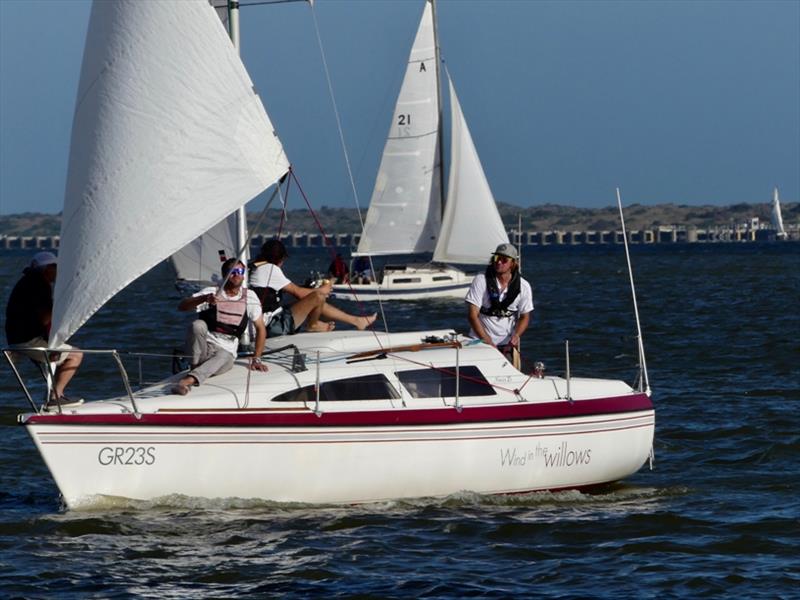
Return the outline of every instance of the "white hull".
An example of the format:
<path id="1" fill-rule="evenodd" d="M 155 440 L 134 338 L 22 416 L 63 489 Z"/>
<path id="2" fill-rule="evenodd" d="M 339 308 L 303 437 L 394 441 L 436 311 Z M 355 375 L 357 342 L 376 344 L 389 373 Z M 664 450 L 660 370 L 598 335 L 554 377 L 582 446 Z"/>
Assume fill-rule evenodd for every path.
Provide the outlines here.
<path id="1" fill-rule="evenodd" d="M 249 391 L 244 361 L 185 396 L 170 395 L 170 379 L 134 394 L 138 415 L 127 397 L 89 403 L 60 413 L 40 413 L 21 416 L 69 507 L 81 506 L 99 495 L 146 500 L 174 494 L 208 498 L 231 497 L 307 503 L 357 503 L 399 498 L 441 496 L 466 491 L 490 494 L 585 487 L 622 479 L 637 471 L 648 458 L 654 434 L 654 410 L 649 398 L 621 381 L 573 378 L 569 385 L 560 377 L 531 378 L 515 370 L 496 349 L 467 338 L 447 339 L 444 332 L 416 332 L 393 334 L 339 332 L 286 336 L 268 340 L 272 349 L 292 344 L 306 357 L 306 369 L 291 369 L 291 352 L 269 361 L 269 373 L 250 373 Z M 356 395 L 378 379 L 397 393 L 386 399 L 359 399 L 343 393 L 316 403 L 314 383 L 319 376 L 322 394 L 329 382 Z M 456 365 L 461 375 L 445 383 L 446 373 Z"/>
<path id="2" fill-rule="evenodd" d="M 342 284 L 333 285 L 332 296 L 337 299 L 357 301 L 382 300 L 422 300 L 432 298 L 464 298 L 474 276 L 448 265 L 417 265 L 412 264 L 394 267 L 385 267 L 379 282 Z"/>
<path id="3" fill-rule="evenodd" d="M 177 427 L 29 426 L 29 430 L 70 508 L 99 495 L 148 500 L 171 494 L 210 498 L 221 497 L 255 498 L 283 502 L 326 503 L 357 503 L 399 498 L 448 495 L 465 490 L 489 494 L 583 487 L 625 478 L 639 469 L 647 458 L 653 438 L 654 412 L 644 411 L 614 418 L 596 417 L 467 425 L 403 427 L 272 428 L 234 427 Z"/>

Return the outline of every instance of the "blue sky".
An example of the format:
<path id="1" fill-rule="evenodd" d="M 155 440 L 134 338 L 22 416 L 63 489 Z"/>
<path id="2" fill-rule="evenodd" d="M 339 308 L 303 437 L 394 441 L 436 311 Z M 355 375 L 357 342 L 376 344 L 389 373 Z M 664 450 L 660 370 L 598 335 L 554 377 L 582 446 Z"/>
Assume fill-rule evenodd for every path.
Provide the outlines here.
<path id="1" fill-rule="evenodd" d="M 614 204 L 614 187 L 620 186 L 626 203 L 726 204 L 769 201 L 775 184 L 786 202 L 800 197 L 800 1 L 527 1 L 439 0 L 440 45 L 496 199 L 523 206 L 551 203 L 596 207 Z M 85 0 L 0 0 L 0 215 L 28 211 L 58 213 L 63 201 L 72 114 L 89 11 Z M 308 5 L 299 3 L 242 8 L 242 55 L 305 189 L 315 206 L 354 206 Z M 362 208 L 368 203 L 390 117 L 422 6 L 421 0 L 317 0 L 315 6 Z"/>

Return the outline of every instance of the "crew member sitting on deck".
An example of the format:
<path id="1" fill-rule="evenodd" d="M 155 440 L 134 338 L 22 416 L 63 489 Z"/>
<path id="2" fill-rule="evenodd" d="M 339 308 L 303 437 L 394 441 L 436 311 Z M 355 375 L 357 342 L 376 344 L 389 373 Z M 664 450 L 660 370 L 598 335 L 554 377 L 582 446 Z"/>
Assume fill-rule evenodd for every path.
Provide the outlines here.
<path id="1" fill-rule="evenodd" d="M 375 322 L 378 313 L 367 316 L 359 316 L 351 315 L 327 303 L 327 299 L 331 292 L 331 283 L 327 281 L 317 288 L 308 288 L 297 286 L 286 277 L 281 268 L 288 256 L 285 246 L 280 240 L 272 239 L 264 243 L 258 256 L 250 265 L 250 287 L 258 296 L 261 301 L 268 332 L 271 337 L 296 333 L 305 322 L 305 330 L 312 332 L 333 331 L 336 322 L 346 323 L 360 330 L 364 330 Z M 282 295 L 284 291 L 298 299 L 292 306 L 282 306 Z"/>
<path id="2" fill-rule="evenodd" d="M 516 366 L 521 337 L 528 327 L 533 309 L 532 290 L 530 284 L 519 275 L 518 261 L 519 255 L 515 247 L 507 242 L 499 245 L 492 255 L 485 273 L 476 275 L 467 293 L 465 300 L 468 305 L 468 318 L 471 328 L 470 336 L 477 337 L 511 355 Z"/>
<path id="3" fill-rule="evenodd" d="M 200 385 L 209 377 L 227 372 L 232 368 L 237 354 L 239 338 L 251 322 L 254 326 L 256 333 L 254 356 L 250 360 L 249 369 L 259 371 L 267 371 L 267 366 L 262 363 L 260 357 L 264 349 L 266 337 L 266 329 L 262 319 L 261 303 L 255 293 L 243 287 L 246 270 L 245 265 L 233 257 L 223 263 L 221 271 L 225 283 L 221 290 L 213 286 L 207 287 L 191 296 L 183 299 L 177 308 L 182 311 L 197 310 L 200 318 L 193 321 L 187 330 L 186 351 L 191 357 L 191 370 L 171 389 L 174 394 L 187 395 L 192 387 Z"/>
<path id="4" fill-rule="evenodd" d="M 29 266 L 24 269 L 22 277 L 13 288 L 7 304 L 5 327 L 7 341 L 17 354 L 26 356 L 38 363 L 49 368 L 55 367 L 52 390 L 46 408 L 51 409 L 59 405 L 80 404 L 83 400 L 71 400 L 64 396 L 64 390 L 76 372 L 84 355 L 65 343 L 60 346 L 66 351 L 47 354 L 37 350 L 28 350 L 28 348 L 47 348 L 51 324 L 53 304 L 53 288 L 57 275 L 57 257 L 49 252 L 38 252 L 33 258 Z"/>

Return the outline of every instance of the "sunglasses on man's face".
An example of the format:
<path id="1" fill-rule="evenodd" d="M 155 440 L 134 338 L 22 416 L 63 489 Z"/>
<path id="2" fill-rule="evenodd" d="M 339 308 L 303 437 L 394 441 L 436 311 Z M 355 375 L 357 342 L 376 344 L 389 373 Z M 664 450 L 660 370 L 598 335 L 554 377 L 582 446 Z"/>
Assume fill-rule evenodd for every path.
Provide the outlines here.
<path id="1" fill-rule="evenodd" d="M 244 268 L 235 268 L 230 270 L 230 275 L 235 275 L 242 276 L 246 273 Z"/>

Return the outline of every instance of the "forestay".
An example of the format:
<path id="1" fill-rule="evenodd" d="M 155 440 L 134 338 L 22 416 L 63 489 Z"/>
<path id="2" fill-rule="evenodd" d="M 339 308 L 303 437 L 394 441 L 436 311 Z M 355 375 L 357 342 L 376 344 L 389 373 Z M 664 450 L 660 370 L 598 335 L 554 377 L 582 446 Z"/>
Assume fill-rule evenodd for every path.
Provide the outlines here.
<path id="1" fill-rule="evenodd" d="M 74 118 L 69 167 L 62 224 L 59 275 L 56 286 L 51 345 L 56 346 L 68 339 L 95 311 L 124 286 L 278 180 L 288 169 L 287 159 L 251 81 L 213 9 L 205 0 L 189 2 L 123 0 L 119 2 L 95 2 L 92 8 Z"/>
<path id="2" fill-rule="evenodd" d="M 434 261 L 474 264 L 484 264 L 491 253 L 499 244 L 509 242 L 506 231 L 496 207 L 495 201 L 484 172 L 465 119 L 452 82 L 448 77 L 451 114 L 451 159 L 447 190 L 447 197 L 440 235 L 433 257 Z"/>
<path id="3" fill-rule="evenodd" d="M 407 69 L 398 98 L 358 249 L 358 254 L 403 254 L 434 251 L 441 217 L 440 165 L 438 148 L 440 120 L 437 93 L 437 71 L 433 21 L 430 3 L 426 3 L 423 16 L 409 57 Z"/>

